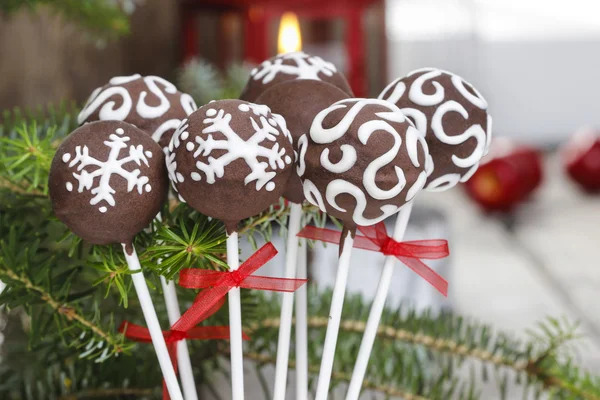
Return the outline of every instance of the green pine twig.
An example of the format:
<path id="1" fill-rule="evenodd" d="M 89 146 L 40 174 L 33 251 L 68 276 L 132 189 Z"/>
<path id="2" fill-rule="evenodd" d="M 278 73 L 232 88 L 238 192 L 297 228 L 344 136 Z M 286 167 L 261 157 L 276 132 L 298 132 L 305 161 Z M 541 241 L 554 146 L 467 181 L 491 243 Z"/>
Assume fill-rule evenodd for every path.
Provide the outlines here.
<path id="1" fill-rule="evenodd" d="M 30 279 L 22 275 L 18 275 L 10 269 L 0 269 L 0 275 L 4 277 L 7 282 L 20 282 L 26 289 L 37 293 L 40 299 L 49 307 L 70 321 L 75 322 L 82 326 L 84 329 L 92 331 L 96 335 L 112 347 L 114 353 L 121 353 L 124 349 L 121 342 L 114 339 L 114 337 L 95 324 L 78 313 L 75 308 L 71 306 L 67 303 L 56 300 L 52 295 L 48 293 L 41 287 L 33 284 Z"/>

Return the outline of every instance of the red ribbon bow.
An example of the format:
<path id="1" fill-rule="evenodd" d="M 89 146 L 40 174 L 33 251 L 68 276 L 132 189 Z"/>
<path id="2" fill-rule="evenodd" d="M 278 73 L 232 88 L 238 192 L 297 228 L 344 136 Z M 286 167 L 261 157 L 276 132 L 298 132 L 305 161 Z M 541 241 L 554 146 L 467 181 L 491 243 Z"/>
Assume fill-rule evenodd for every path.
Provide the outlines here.
<path id="1" fill-rule="evenodd" d="M 356 235 L 353 247 L 382 253 L 387 256 L 394 256 L 436 288 L 442 294 L 447 297 L 448 282 L 436 272 L 420 260 L 423 259 L 440 259 L 449 256 L 448 244 L 446 240 L 426 240 L 399 242 L 388 236 L 384 222 L 372 226 L 358 228 L 364 236 Z M 298 233 L 299 237 L 337 244 L 340 244 L 341 232 L 312 226 L 307 226 Z"/>
<path id="2" fill-rule="evenodd" d="M 165 339 L 170 357 L 172 363 L 176 374 L 178 373 L 178 364 L 177 343 L 182 340 L 190 339 L 203 340 L 226 339 L 230 338 L 230 331 L 228 326 L 197 326 L 185 331 L 175 330 L 163 331 L 163 335 Z M 125 335 L 128 339 L 135 341 L 148 343 L 152 341 L 148 328 L 125 321 L 120 326 L 119 331 Z M 206 318 L 215 313 L 225 303 L 224 298 L 215 304 L 211 309 L 206 312 Z M 163 379 L 163 399 L 167 400 L 171 399 Z M 243 333 L 243 340 L 250 340 L 247 335 Z"/>
<path id="3" fill-rule="evenodd" d="M 206 318 L 206 314 L 234 287 L 284 292 L 294 292 L 308 280 L 304 279 L 297 279 L 277 278 L 251 275 L 277 254 L 277 250 L 271 243 L 267 243 L 243 263 L 237 270 L 221 272 L 198 269 L 185 269 L 180 272 L 179 285 L 188 288 L 208 288 L 199 293 L 188 311 L 174 324 L 172 328 L 181 331 L 187 331 L 200 321 Z"/>

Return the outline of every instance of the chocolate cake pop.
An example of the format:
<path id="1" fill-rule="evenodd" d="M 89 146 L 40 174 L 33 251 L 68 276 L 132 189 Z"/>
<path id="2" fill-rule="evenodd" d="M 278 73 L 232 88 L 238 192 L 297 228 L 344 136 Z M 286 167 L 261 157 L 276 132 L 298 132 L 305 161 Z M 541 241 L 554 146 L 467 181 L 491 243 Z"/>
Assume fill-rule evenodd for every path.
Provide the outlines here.
<path id="1" fill-rule="evenodd" d="M 78 124 L 101 120 L 117 120 L 131 123 L 151 136 L 163 148 L 167 147 L 175 130 L 183 119 L 198 108 L 190 95 L 179 92 L 173 84 L 158 76 L 142 76 L 137 74 L 130 76 L 113 77 L 106 86 L 95 89 L 78 117 Z"/>
<path id="2" fill-rule="evenodd" d="M 295 156 L 290 135 L 283 117 L 271 113 L 267 106 L 254 104 L 239 100 L 222 100 L 209 103 L 190 115 L 176 131 L 168 148 L 167 163 L 170 178 L 181 198 L 203 214 L 224 221 L 230 233 L 240 220 L 261 213 L 281 196 L 290 177 Z"/>
<path id="3" fill-rule="evenodd" d="M 256 102 L 257 98 L 265 91 L 272 86 L 284 81 L 298 79 L 305 79 L 320 80 L 331 84 L 337 87 L 350 96 L 353 95 L 346 78 L 337 69 L 332 63 L 328 62 L 317 56 L 313 56 L 302 52 L 292 52 L 278 55 L 265 61 L 251 71 L 250 77 L 240 97 L 241 100 L 252 102 Z"/>
<path id="4" fill-rule="evenodd" d="M 298 151 L 298 141 L 304 134 L 308 133 L 313 120 L 318 113 L 338 101 L 350 97 L 346 93 L 334 86 L 323 81 L 303 79 L 296 79 L 277 84 L 269 88 L 257 99 L 256 103 L 267 105 L 273 113 L 281 115 L 285 120 L 293 139 L 295 151 Z M 304 199 L 302 184 L 298 176 L 294 171 L 289 181 L 283 196 L 294 203 L 302 203 Z"/>
<path id="5" fill-rule="evenodd" d="M 302 138 L 299 142 L 298 174 L 301 178 L 306 199 L 326 213 L 341 219 L 350 231 L 356 227 L 372 225 L 395 213 L 418 193 L 426 182 L 431 163 L 426 142 L 421 134 L 396 106 L 386 101 L 374 99 L 347 99 L 339 101 L 321 112 L 315 118 L 306 139 Z"/>
<path id="6" fill-rule="evenodd" d="M 492 119 L 487 113 L 488 103 L 476 89 L 457 75 L 437 69 L 428 68 L 411 72 L 406 77 L 397 79 L 385 88 L 379 97 L 395 104 L 414 122 L 416 127 L 425 135 L 434 164 L 433 171 L 427 180 L 426 189 L 438 191 L 449 189 L 458 183 L 467 181 L 475 172 L 482 157 L 486 154 L 491 138 Z"/>
<path id="7" fill-rule="evenodd" d="M 124 243 L 130 244 L 134 236 L 150 224 L 167 198 L 168 180 L 164 164 L 164 155 L 159 146 L 145 133 L 131 124 L 119 121 L 99 121 L 83 125 L 70 134 L 58 149 L 52 163 L 49 178 L 49 190 L 55 215 L 77 235 L 94 244 Z"/>

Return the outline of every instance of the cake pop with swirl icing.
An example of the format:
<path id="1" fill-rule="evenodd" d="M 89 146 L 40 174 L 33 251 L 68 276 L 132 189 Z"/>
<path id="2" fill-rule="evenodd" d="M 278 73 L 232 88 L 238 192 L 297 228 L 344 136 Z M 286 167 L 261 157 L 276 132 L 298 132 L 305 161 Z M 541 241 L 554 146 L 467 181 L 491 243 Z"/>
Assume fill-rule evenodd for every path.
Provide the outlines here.
<path id="1" fill-rule="evenodd" d="M 315 118 L 305 141 L 301 142 L 299 149 L 298 174 L 301 178 L 306 199 L 323 211 L 342 220 L 348 228 L 373 225 L 398 211 L 405 204 L 413 199 L 426 182 L 431 163 L 426 142 L 421 134 L 396 106 L 386 101 L 374 99 L 345 99 L 337 102 L 319 113 Z"/>
<path id="2" fill-rule="evenodd" d="M 455 74 L 438 69 L 429 68 L 413 71 L 405 77 L 395 80 L 383 90 L 379 97 L 395 104 L 414 122 L 417 129 L 425 135 L 433 161 L 433 170 L 427 181 L 426 189 L 437 191 L 449 189 L 460 182 L 465 182 L 475 173 L 481 159 L 487 152 L 491 139 L 492 120 L 488 112 L 488 104 L 481 94 L 470 84 Z"/>
<path id="3" fill-rule="evenodd" d="M 114 77 L 104 86 L 94 90 L 77 118 L 79 124 L 101 120 L 117 120 L 131 123 L 148 134 L 165 149 L 169 144 L 171 137 L 181 121 L 198 108 L 191 96 L 185 93 L 179 92 L 173 84 L 158 76 L 142 76 L 136 73 L 135 75 Z"/>

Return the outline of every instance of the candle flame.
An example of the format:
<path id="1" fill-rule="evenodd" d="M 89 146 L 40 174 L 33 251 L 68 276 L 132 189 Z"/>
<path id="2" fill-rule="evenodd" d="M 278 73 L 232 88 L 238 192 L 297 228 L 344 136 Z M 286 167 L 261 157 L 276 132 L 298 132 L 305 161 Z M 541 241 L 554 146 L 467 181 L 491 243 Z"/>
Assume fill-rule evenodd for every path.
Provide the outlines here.
<path id="1" fill-rule="evenodd" d="M 298 19 L 295 13 L 287 12 L 282 15 L 278 35 L 278 50 L 279 54 L 284 53 L 299 51 L 302 49 L 302 42 L 299 23 Z"/>

